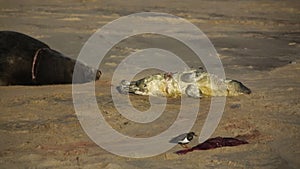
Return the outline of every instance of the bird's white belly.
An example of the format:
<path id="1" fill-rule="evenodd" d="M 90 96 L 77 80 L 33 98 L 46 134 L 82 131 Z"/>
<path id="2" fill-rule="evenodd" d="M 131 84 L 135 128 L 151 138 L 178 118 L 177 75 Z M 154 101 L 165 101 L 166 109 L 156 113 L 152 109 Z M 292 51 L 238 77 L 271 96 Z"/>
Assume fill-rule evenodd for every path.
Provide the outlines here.
<path id="1" fill-rule="evenodd" d="M 188 137 L 185 138 L 182 140 L 177 143 L 185 144 L 191 142 L 186 138 Z"/>

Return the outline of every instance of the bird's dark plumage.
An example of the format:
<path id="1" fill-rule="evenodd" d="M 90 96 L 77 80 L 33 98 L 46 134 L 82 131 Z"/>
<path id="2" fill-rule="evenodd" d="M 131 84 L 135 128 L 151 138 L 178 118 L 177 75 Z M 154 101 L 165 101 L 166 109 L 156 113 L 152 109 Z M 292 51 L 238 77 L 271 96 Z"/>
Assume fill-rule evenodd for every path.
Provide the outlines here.
<path id="1" fill-rule="evenodd" d="M 180 135 L 173 138 L 168 142 L 173 143 L 184 145 L 188 144 L 193 138 L 193 137 L 197 135 L 193 132 L 188 132 L 190 133 L 185 133 Z"/>

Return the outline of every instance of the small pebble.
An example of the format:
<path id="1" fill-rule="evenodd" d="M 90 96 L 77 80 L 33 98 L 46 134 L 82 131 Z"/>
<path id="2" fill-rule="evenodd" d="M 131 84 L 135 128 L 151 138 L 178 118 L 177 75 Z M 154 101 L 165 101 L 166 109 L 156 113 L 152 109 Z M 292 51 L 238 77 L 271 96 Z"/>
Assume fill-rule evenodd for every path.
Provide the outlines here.
<path id="1" fill-rule="evenodd" d="M 233 104 L 229 107 L 232 109 L 240 108 L 241 106 L 241 104 Z"/>

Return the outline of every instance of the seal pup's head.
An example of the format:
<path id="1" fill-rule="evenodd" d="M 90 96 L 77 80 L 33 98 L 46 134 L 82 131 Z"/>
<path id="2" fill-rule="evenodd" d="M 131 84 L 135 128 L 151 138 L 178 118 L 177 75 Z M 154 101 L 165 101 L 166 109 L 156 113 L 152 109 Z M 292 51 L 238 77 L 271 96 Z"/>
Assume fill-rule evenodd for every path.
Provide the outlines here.
<path id="1" fill-rule="evenodd" d="M 228 93 L 228 96 L 236 96 L 242 94 L 251 94 L 251 90 L 244 85 L 240 82 L 236 80 L 226 80 L 226 84 Z"/>
<path id="2" fill-rule="evenodd" d="M 145 79 L 147 78 L 142 79 L 137 81 L 131 81 L 123 80 L 121 81 L 119 86 L 117 86 L 117 90 L 122 94 L 134 93 L 137 94 L 146 95 L 147 91 L 148 91 L 147 86 L 146 80 Z"/>

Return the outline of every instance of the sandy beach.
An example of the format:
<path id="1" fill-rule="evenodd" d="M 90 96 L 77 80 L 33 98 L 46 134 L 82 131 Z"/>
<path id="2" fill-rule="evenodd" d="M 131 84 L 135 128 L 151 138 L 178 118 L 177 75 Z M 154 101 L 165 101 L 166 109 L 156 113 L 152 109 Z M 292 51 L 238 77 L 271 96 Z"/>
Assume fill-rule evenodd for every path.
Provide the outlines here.
<path id="1" fill-rule="evenodd" d="M 246 134 L 249 144 L 235 147 L 226 147 L 203 151 L 195 151 L 182 156 L 173 153 L 183 148 L 178 145 L 166 152 L 149 158 L 130 158 L 118 156 L 103 149 L 93 142 L 83 130 L 74 110 L 71 85 L 21 86 L 0 86 L 0 168 L 26 168 L 48 169 L 52 168 L 69 169 L 88 169 L 101 168 L 110 169 L 157 168 L 161 169 L 176 168 L 186 169 L 203 168 L 248 168 L 263 169 L 300 168 L 300 77 L 300 4 L 297 0 L 283 1 L 261 0 L 245 1 L 241 0 L 213 1 L 179 0 L 142 1 L 136 0 L 129 1 L 113 0 L 109 1 L 83 0 L 22 1 L 14 0 L 8 1 L 0 0 L 0 17 L 1 29 L 21 32 L 47 43 L 50 47 L 59 51 L 72 58 L 77 58 L 81 49 L 91 35 L 104 25 L 120 17 L 139 12 L 157 12 L 168 13 L 188 20 L 204 32 L 217 50 L 225 70 L 226 77 L 240 81 L 252 90 L 252 94 L 233 97 L 227 97 L 225 108 L 221 121 L 212 136 L 233 137 Z M 125 118 L 115 109 L 110 90 L 115 87 L 112 83 L 112 76 L 118 64 L 133 51 L 151 47 L 163 47 L 184 58 L 191 67 L 199 67 L 201 63 L 190 58 L 191 52 L 177 46 L 178 44 L 163 37 L 154 36 L 130 37 L 116 46 L 105 56 L 99 67 L 104 75 L 95 83 L 96 98 L 98 106 L 106 120 L 115 130 L 132 137 L 151 137 L 164 131 L 174 122 L 180 108 L 180 99 L 168 99 L 167 106 L 161 117 L 148 124 L 136 123 Z M 204 96 L 200 102 L 201 107 L 192 131 L 200 132 L 210 105 L 210 98 Z M 142 111 L 149 109 L 149 98 L 145 96 L 130 95 L 130 99 L 135 108 Z M 154 73 L 150 70 L 141 72 L 136 78 Z M 198 144 L 196 138 L 190 145 Z"/>

